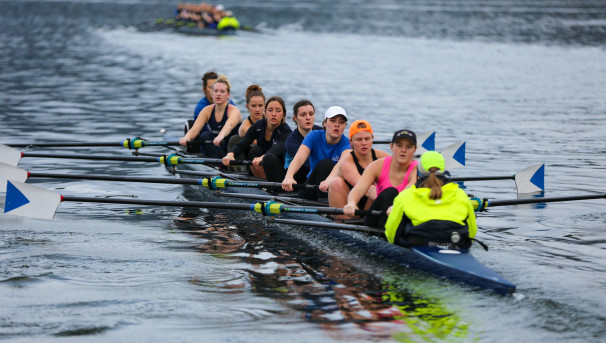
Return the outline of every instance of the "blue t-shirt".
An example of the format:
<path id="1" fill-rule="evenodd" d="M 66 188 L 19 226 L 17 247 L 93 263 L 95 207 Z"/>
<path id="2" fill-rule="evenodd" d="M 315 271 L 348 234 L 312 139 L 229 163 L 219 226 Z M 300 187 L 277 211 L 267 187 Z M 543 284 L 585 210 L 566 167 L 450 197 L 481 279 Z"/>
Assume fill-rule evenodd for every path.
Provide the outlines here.
<path id="1" fill-rule="evenodd" d="M 196 120 L 199 114 L 203 108 L 211 104 L 207 97 L 205 95 L 197 104 L 194 110 L 194 121 Z M 230 99 L 229 98 L 229 103 L 235 106 L 235 103 Z"/>
<path id="2" fill-rule="evenodd" d="M 297 128 L 295 129 L 288 137 L 285 143 L 285 161 L 284 168 L 288 169 L 289 165 L 296 154 L 299 148 L 302 143 L 304 138 Z M 323 128 L 317 125 L 312 126 L 312 130 L 322 130 Z M 309 170 L 309 160 L 306 160 L 304 164 Z"/>
<path id="3" fill-rule="evenodd" d="M 349 140 L 343 135 L 338 143 L 331 145 L 326 142 L 326 132 L 323 130 L 315 130 L 307 134 L 302 143 L 310 149 L 310 155 L 308 159 L 310 164 L 310 174 L 319 162 L 325 159 L 331 159 L 334 163 L 338 162 L 342 152 L 347 149 L 351 149 Z"/>

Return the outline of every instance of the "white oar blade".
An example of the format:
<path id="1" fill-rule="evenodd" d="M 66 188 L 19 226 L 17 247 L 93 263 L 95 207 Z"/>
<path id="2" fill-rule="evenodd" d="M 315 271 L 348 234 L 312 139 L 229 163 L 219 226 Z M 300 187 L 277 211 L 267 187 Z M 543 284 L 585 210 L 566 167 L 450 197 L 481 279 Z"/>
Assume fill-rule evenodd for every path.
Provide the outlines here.
<path id="1" fill-rule="evenodd" d="M 25 182 L 28 176 L 28 174 L 26 170 L 21 169 L 14 166 L 3 163 L 0 162 L 0 192 L 6 193 L 7 180 L 12 180 L 20 182 Z"/>
<path id="2" fill-rule="evenodd" d="M 466 145 L 465 141 L 460 141 L 442 150 L 441 153 L 443 155 L 445 162 L 445 170 L 451 170 L 456 168 L 465 167 L 465 149 Z"/>
<path id="3" fill-rule="evenodd" d="M 34 218 L 47 219 L 52 219 L 61 201 L 61 197 L 59 194 L 31 185 L 15 181 L 9 180 L 6 187 L 7 189 L 5 201 L 4 214 Z"/>
<path id="4" fill-rule="evenodd" d="M 516 183 L 517 191 L 522 194 L 544 191 L 544 180 L 545 168 L 544 164 L 537 164 L 529 167 L 516 173 L 514 178 Z"/>
<path id="5" fill-rule="evenodd" d="M 424 133 L 417 135 L 417 147 L 416 154 L 420 155 L 428 151 L 435 151 L 435 131 Z"/>
<path id="6" fill-rule="evenodd" d="M 2 162 L 13 166 L 17 166 L 22 156 L 21 152 L 5 145 L 0 145 L 0 162 Z"/>

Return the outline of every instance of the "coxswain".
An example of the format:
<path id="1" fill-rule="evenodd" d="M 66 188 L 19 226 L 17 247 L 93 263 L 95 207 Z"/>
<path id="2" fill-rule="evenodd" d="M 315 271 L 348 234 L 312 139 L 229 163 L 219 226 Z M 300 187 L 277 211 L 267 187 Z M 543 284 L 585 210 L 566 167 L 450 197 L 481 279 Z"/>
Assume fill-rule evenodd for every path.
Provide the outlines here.
<path id="1" fill-rule="evenodd" d="M 234 16 L 232 11 L 226 11 L 224 16 L 220 19 L 217 25 L 217 29 L 223 31 L 237 30 L 241 27 L 239 22 Z"/>
<path id="2" fill-rule="evenodd" d="M 389 242 L 404 246 L 417 245 L 453 245 L 463 248 L 469 248 L 471 244 L 471 238 L 475 237 L 477 231 L 476 220 L 473 206 L 467 194 L 459 187 L 457 183 L 451 182 L 443 175 L 445 168 L 444 158 L 439 152 L 429 151 L 420 156 L 419 172 L 422 176 L 416 184 L 400 193 L 395 199 L 385 226 L 385 236 Z"/>

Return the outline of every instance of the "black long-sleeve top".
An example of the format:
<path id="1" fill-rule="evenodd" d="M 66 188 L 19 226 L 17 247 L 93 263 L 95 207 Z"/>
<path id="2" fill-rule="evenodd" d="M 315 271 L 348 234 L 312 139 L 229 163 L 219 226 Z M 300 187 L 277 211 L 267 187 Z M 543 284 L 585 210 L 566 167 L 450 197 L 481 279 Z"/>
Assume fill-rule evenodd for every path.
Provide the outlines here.
<path id="1" fill-rule="evenodd" d="M 244 136 L 230 151 L 236 156 L 242 153 L 247 153 L 250 148 L 250 146 L 255 139 L 257 140 L 257 145 L 263 150 L 264 154 L 270 154 L 279 157 L 283 154 L 284 148 L 284 144 L 287 138 L 292 131 L 288 124 L 283 123 L 275 129 L 272 133 L 271 139 L 268 141 L 265 140 L 265 131 L 267 123 L 264 117 L 256 122 L 249 128 Z"/>

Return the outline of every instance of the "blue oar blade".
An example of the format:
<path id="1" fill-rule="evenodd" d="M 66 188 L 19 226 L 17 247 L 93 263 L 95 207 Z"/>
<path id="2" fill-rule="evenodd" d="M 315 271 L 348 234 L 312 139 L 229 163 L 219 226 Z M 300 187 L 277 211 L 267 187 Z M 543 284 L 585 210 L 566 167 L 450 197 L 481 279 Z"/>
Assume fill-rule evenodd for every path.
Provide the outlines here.
<path id="1" fill-rule="evenodd" d="M 6 192 L 7 181 L 12 180 L 20 182 L 25 182 L 28 176 L 27 171 L 4 163 L 0 163 L 0 192 Z"/>
<path id="2" fill-rule="evenodd" d="M 544 164 L 537 164 L 520 171 L 515 174 L 515 180 L 518 193 L 524 194 L 537 192 L 545 190 L 544 184 L 544 180 L 545 168 Z"/>
<path id="3" fill-rule="evenodd" d="M 48 219 L 52 219 L 61 201 L 61 196 L 55 193 L 38 187 L 15 181 L 7 181 L 7 191 L 6 195 L 4 213 L 9 215 L 13 215 L 33 218 Z"/>
<path id="4" fill-rule="evenodd" d="M 451 170 L 457 168 L 464 167 L 466 162 L 465 159 L 465 154 L 466 144 L 464 140 L 459 142 L 455 143 L 446 148 L 441 151 L 445 161 L 445 170 Z"/>
<path id="5" fill-rule="evenodd" d="M 427 151 L 435 151 L 435 131 L 431 132 L 424 133 L 417 135 L 417 149 L 416 154 L 420 155 Z"/>
<path id="6" fill-rule="evenodd" d="M 20 151 L 17 150 L 12 148 L 5 145 L 0 145 L 0 162 L 14 166 L 17 166 L 22 156 Z"/>

